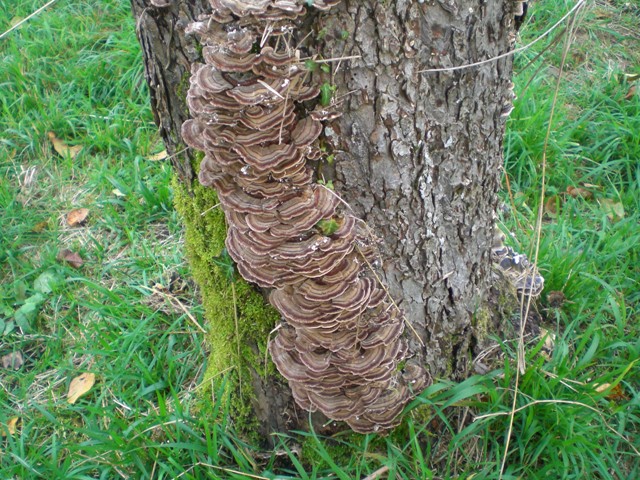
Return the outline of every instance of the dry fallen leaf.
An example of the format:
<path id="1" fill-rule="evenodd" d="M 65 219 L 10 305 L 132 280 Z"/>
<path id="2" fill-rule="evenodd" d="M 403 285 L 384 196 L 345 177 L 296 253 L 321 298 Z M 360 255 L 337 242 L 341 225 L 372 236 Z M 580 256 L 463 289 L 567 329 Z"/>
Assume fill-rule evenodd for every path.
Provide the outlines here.
<path id="1" fill-rule="evenodd" d="M 83 147 L 80 145 L 73 146 L 69 146 L 56 136 L 54 132 L 50 131 L 47 135 L 51 142 L 55 150 L 60 156 L 65 157 L 69 156 L 72 159 L 76 157 L 79 154 Z"/>
<path id="2" fill-rule="evenodd" d="M 623 219 L 625 216 L 625 212 L 622 203 L 616 201 L 611 199 L 600 199 L 599 202 L 603 208 L 608 217 L 610 221 L 617 221 Z"/>
<path id="3" fill-rule="evenodd" d="M 554 217 L 557 213 L 558 207 L 560 200 L 560 199 L 557 195 L 553 195 L 548 198 L 545 203 L 544 208 L 544 212 L 550 216 Z"/>
<path id="4" fill-rule="evenodd" d="M 5 427 L 5 425 L 0 426 L 0 433 L 2 437 L 6 437 L 8 433 L 8 435 L 13 435 L 16 433 L 17 429 L 17 424 L 19 420 L 19 417 L 13 417 L 8 420 L 8 421 Z"/>
<path id="5" fill-rule="evenodd" d="M 69 404 L 74 404 L 80 397 L 89 392 L 95 383 L 95 373 L 84 373 L 74 378 L 72 381 L 71 381 L 67 395 L 67 400 Z"/>
<path id="6" fill-rule="evenodd" d="M 634 96 L 636 93 L 636 86 L 634 85 L 632 85 L 625 96 L 626 101 L 627 100 L 631 100 Z"/>
<path id="7" fill-rule="evenodd" d="M 613 387 L 609 393 L 606 398 L 613 401 L 619 401 L 628 400 L 629 398 L 625 392 L 622 385 L 619 383 Z"/>
<path id="8" fill-rule="evenodd" d="M 147 159 L 151 161 L 160 161 L 165 159 L 169 156 L 166 150 L 161 151 L 161 152 L 148 156 Z"/>
<path id="9" fill-rule="evenodd" d="M 80 209 L 75 209 L 69 212 L 66 217 L 67 224 L 72 227 L 80 225 L 84 223 L 89 213 L 89 209 L 85 208 L 78 208 Z"/>
<path id="10" fill-rule="evenodd" d="M 573 197 L 581 197 L 587 199 L 591 197 L 592 197 L 592 192 L 584 188 L 578 187 L 568 186 L 566 190 L 567 194 Z"/>
<path id="11" fill-rule="evenodd" d="M 16 370 L 20 368 L 24 363 L 22 352 L 19 350 L 2 356 L 1 361 L 3 368 L 8 369 L 12 369 Z"/>
<path id="12" fill-rule="evenodd" d="M 596 392 L 602 393 L 610 389 L 610 390 L 606 396 L 608 400 L 616 401 L 627 400 L 628 398 L 623 388 L 620 383 L 619 383 L 612 387 L 610 383 L 594 384 Z"/>
<path id="13" fill-rule="evenodd" d="M 77 269 L 81 267 L 84 262 L 78 253 L 73 252 L 68 249 L 64 249 L 59 252 L 57 258 L 59 261 L 63 261 L 67 263 L 72 267 Z"/>

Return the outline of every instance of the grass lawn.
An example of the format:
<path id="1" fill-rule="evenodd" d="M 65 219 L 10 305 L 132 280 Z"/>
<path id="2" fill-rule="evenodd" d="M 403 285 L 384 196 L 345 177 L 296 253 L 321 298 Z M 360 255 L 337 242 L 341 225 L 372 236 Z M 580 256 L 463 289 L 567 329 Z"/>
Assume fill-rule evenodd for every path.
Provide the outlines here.
<path id="1" fill-rule="evenodd" d="M 182 251 L 182 224 L 172 208 L 171 165 L 156 154 L 163 150 L 152 120 L 139 49 L 128 2 L 113 0 L 60 0 L 0 40 L 0 479 L 177 478 L 322 478 L 473 479 L 640 479 L 640 60 L 640 4 L 636 1 L 588 2 L 582 11 L 562 73 L 548 144 L 539 267 L 547 280 L 540 307 L 549 335 L 525 346 L 527 371 L 519 378 L 515 401 L 517 339 L 503 342 L 504 368 L 456 385 L 438 381 L 416 400 L 403 426 L 387 437 L 350 435 L 327 439 L 309 433 L 295 439 L 282 437 L 278 451 L 264 456 L 237 436 L 226 414 L 223 379 L 213 390 L 200 385 L 208 357 L 201 326 L 207 325 Z M 514 232 L 513 244 L 522 252 L 532 251 L 542 181 L 542 156 L 564 41 L 557 31 L 516 56 L 516 101 L 505 140 L 504 229 Z M 538 0 L 520 32 L 519 45 L 529 44 L 575 4 L 556 0 Z M 41 0 L 16 0 L 0 4 L 0 34 L 44 4 Z M 81 385 L 88 391 L 70 404 L 67 392 Z"/>

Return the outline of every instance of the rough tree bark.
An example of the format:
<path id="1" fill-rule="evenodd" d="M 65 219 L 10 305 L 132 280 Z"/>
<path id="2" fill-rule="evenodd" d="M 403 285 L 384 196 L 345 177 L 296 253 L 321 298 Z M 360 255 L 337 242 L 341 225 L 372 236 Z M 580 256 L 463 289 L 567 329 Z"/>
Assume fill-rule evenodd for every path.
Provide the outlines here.
<path id="1" fill-rule="evenodd" d="M 441 72 L 421 71 L 466 65 L 496 57 L 511 50 L 513 37 L 512 28 L 515 4 L 511 1 L 443 0 L 422 2 L 414 0 L 346 0 L 326 13 L 314 12 L 305 26 L 313 37 L 323 37 L 326 57 L 357 57 L 332 63 L 331 81 L 337 89 L 343 115 L 325 127 L 325 139 L 336 154 L 332 166 L 323 166 L 322 176 L 332 180 L 338 193 L 381 239 L 382 275 L 395 301 L 402 307 L 417 336 L 406 329 L 411 354 L 426 366 L 432 377 L 460 379 L 470 374 L 471 361 L 492 327 L 486 322 L 487 294 L 492 278 L 490 257 L 502 155 L 505 114 L 511 104 L 511 58 L 507 57 L 470 68 Z M 206 0 L 132 0 L 155 119 L 183 187 L 194 197 L 196 152 L 186 149 L 179 128 L 189 116 L 185 101 L 191 63 L 200 60 L 201 52 L 195 39 L 185 37 L 185 26 L 210 9 Z M 285 384 L 274 375 L 265 377 L 257 373 L 261 367 L 251 367 L 253 401 L 262 433 L 300 427 L 308 415 L 296 412 Z M 216 318 L 208 319 L 216 330 Z"/>

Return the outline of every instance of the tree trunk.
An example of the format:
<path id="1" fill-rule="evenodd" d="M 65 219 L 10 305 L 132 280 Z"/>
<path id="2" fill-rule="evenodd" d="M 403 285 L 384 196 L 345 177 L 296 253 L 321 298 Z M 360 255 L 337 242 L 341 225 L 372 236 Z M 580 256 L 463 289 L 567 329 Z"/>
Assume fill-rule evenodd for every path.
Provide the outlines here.
<path id="1" fill-rule="evenodd" d="M 496 57 L 511 50 L 509 3 L 464 1 L 423 4 L 413 1 L 396 1 L 392 8 L 376 0 L 369 2 L 348 2 L 348 16 L 336 11 L 335 19 L 326 18 L 327 25 L 334 22 L 355 33 L 345 53 L 361 55 L 361 60 L 341 68 L 335 83 L 345 86 L 345 104 L 335 136 L 341 154 L 335 159 L 337 186 L 342 195 L 383 241 L 384 272 L 387 285 L 424 341 L 425 347 L 413 344 L 429 366 L 431 375 L 460 378 L 468 374 L 470 349 L 475 338 L 471 320 L 482 304 L 490 279 L 490 247 L 492 243 L 504 130 L 503 108 L 510 106 L 511 57 L 458 71 L 425 73 L 421 70 L 460 66 Z"/>
<path id="2" fill-rule="evenodd" d="M 325 86 L 334 86 L 333 104 L 343 115 L 325 123 L 321 147 L 331 152 L 331 161 L 319 164 L 317 176 L 322 181 L 332 181 L 338 194 L 357 217 L 364 219 L 380 242 L 381 264 L 377 273 L 411 326 L 403 334 L 409 347 L 406 358 L 423 365 L 432 377 L 463 378 L 470 374 L 471 361 L 491 328 L 486 319 L 487 295 L 492 280 L 490 256 L 502 154 L 505 115 L 511 104 L 511 58 L 507 57 L 470 68 L 431 73 L 427 70 L 462 66 L 487 60 L 508 52 L 512 46 L 513 2 L 478 2 L 471 0 L 423 2 L 412 0 L 346 0 L 322 13 L 310 8 L 295 38 L 307 38 L 322 54 L 330 68 L 314 73 Z M 210 192 L 197 183 L 197 152 L 186 148 L 179 129 L 189 115 L 185 100 L 192 64 L 202 61 L 202 49 L 194 37 L 184 35 L 186 27 L 211 9 L 204 0 L 132 0 L 155 119 L 177 171 L 176 205 L 185 218 L 189 258 L 202 291 L 212 333 L 211 376 L 235 365 L 235 379 L 244 385 L 236 396 L 239 402 L 251 399 L 262 438 L 272 432 L 303 427 L 309 415 L 295 406 L 285 382 L 263 360 L 269 333 L 280 316 L 267 308 L 245 283 L 230 292 L 213 265 L 222 248 L 221 213 L 199 214 L 216 203 Z M 256 320 L 267 323 L 256 330 Z"/>

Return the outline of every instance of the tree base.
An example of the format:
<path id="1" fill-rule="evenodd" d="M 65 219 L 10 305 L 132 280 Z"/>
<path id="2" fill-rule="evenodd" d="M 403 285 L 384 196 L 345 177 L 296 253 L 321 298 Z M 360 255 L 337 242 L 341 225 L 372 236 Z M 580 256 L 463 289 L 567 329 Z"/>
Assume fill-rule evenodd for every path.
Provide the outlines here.
<path id="1" fill-rule="evenodd" d="M 202 382 L 208 396 L 225 379 L 230 402 L 230 412 L 235 430 L 253 444 L 270 449 L 275 446 L 274 433 L 288 433 L 293 430 L 312 430 L 328 436 L 346 428 L 339 423 L 330 421 L 324 416 L 300 410 L 293 402 L 287 383 L 278 373 L 267 352 L 270 334 L 280 318 L 278 312 L 270 306 L 261 293 L 238 276 L 233 283 L 229 282 L 215 261 L 223 251 L 226 232 L 224 214 L 219 208 L 216 192 L 194 182 L 190 191 L 176 179 L 173 186 L 175 207 L 184 220 L 186 252 L 193 276 L 199 287 L 209 328 L 206 341 L 210 352 L 206 372 Z M 470 346 L 460 346 L 469 349 L 468 361 L 450 366 L 451 379 L 461 380 L 475 373 L 483 373 L 499 367 L 499 356 L 486 353 L 499 351 L 495 337 L 496 332 L 503 332 L 503 339 L 518 338 L 520 301 L 514 288 L 500 271 L 493 271 L 494 280 L 486 302 L 473 316 Z M 528 323 L 534 333 L 538 323 L 531 314 Z"/>

